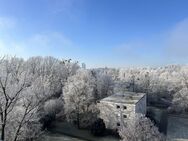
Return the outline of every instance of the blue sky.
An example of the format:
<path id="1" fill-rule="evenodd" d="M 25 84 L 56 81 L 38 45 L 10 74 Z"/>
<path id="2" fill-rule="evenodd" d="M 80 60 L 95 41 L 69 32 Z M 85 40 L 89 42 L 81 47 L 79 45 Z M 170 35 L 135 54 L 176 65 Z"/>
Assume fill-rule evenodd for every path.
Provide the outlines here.
<path id="1" fill-rule="evenodd" d="M 80 62 L 85 62 L 88 67 L 118 67 L 141 66 L 161 66 L 169 64 L 187 64 L 188 56 L 188 0 L 0 0 L 0 55 L 14 55 L 26 58 L 39 55 L 44 56 L 48 55 L 66 59 L 71 58 Z"/>

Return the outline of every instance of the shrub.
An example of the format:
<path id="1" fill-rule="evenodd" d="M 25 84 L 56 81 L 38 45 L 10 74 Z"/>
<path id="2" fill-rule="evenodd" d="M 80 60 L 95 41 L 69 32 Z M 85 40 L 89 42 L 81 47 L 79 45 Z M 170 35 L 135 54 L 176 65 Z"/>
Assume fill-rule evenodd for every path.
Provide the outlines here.
<path id="1" fill-rule="evenodd" d="M 98 119 L 92 124 L 91 129 L 91 133 L 95 136 L 100 136 L 104 135 L 106 129 L 105 124 L 103 120 L 99 118 L 100 119 Z"/>

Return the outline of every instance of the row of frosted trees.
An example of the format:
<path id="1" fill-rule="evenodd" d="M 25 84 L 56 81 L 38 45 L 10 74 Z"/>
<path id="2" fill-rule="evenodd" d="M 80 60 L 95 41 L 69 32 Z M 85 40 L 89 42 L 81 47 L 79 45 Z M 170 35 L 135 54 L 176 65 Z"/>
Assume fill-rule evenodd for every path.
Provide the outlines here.
<path id="1" fill-rule="evenodd" d="M 187 76 L 188 70 L 186 66 L 171 66 L 159 68 L 149 68 L 115 69 L 104 68 L 98 69 L 86 69 L 80 68 L 78 62 L 73 62 L 70 60 L 62 60 L 51 57 L 33 57 L 26 60 L 14 57 L 2 57 L 0 60 L 0 108 L 1 140 L 6 141 L 15 141 L 34 140 L 42 134 L 42 130 L 48 127 L 51 121 L 55 120 L 57 116 L 62 117 L 66 117 L 67 121 L 76 124 L 78 128 L 89 128 L 93 122 L 97 119 L 99 111 L 96 105 L 97 101 L 107 96 L 117 93 L 122 93 L 128 90 L 134 91 L 145 92 L 149 95 L 149 100 L 152 104 L 157 99 L 169 104 L 171 108 L 171 110 L 185 112 L 188 108 L 187 102 L 188 98 L 187 90 L 188 88 L 188 80 Z"/>
<path id="2" fill-rule="evenodd" d="M 0 60 L 0 108 L 1 140 L 6 141 L 31 140 L 36 138 L 42 133 L 41 130 L 45 124 L 45 120 L 48 115 L 52 115 L 61 110 L 57 105 L 63 106 L 63 101 L 61 100 L 62 88 L 67 80 L 69 76 L 74 75 L 79 67 L 77 63 L 72 63 L 68 60 L 59 60 L 52 57 L 44 57 L 46 58 L 39 57 L 35 57 L 24 60 L 22 58 L 10 57 L 2 57 Z"/>
<path id="3" fill-rule="evenodd" d="M 51 121 L 55 120 L 57 116 L 60 117 L 67 117 L 69 122 L 76 122 L 77 128 L 87 128 L 92 122 L 91 117 L 95 117 L 93 121 L 97 118 L 98 109 L 96 107 L 96 102 L 97 100 L 107 96 L 113 94 L 113 86 L 114 84 L 111 76 L 96 72 L 95 70 L 88 70 L 80 68 L 78 62 L 73 62 L 70 60 L 61 60 L 51 57 L 33 57 L 26 60 L 15 57 L 2 57 L 0 60 L 0 110 L 1 140 L 6 141 L 16 141 L 33 140 L 39 137 L 43 133 L 42 131 L 50 125 Z"/>

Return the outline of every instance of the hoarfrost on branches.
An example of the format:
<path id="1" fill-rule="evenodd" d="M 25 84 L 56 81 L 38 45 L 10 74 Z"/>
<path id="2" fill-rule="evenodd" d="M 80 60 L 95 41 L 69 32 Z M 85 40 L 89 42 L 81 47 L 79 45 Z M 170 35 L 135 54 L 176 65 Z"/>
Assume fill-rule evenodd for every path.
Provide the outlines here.
<path id="1" fill-rule="evenodd" d="M 137 116 L 134 115 L 129 121 L 125 123 L 125 126 L 122 126 L 121 131 L 120 129 L 119 133 L 122 139 L 122 141 L 155 141 L 165 141 L 165 137 L 159 132 L 157 127 L 155 127 L 151 120 L 140 114 L 135 115 Z"/>

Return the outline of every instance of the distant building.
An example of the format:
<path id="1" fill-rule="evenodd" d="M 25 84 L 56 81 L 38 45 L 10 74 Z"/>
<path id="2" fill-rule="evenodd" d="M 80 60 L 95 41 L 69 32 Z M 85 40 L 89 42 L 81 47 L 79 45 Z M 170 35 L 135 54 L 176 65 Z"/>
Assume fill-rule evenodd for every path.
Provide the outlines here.
<path id="1" fill-rule="evenodd" d="M 86 69 L 86 64 L 84 63 L 82 63 L 82 68 L 85 69 Z"/>
<path id="2" fill-rule="evenodd" d="M 122 124 L 126 125 L 126 122 L 137 113 L 140 113 L 144 115 L 146 114 L 146 95 L 147 94 L 143 93 L 126 92 L 123 94 L 115 94 L 111 96 L 105 98 L 101 100 L 97 103 L 97 105 L 100 110 L 100 119 L 101 117 L 104 121 L 107 129 L 117 129 L 122 126 L 120 125 Z"/>

